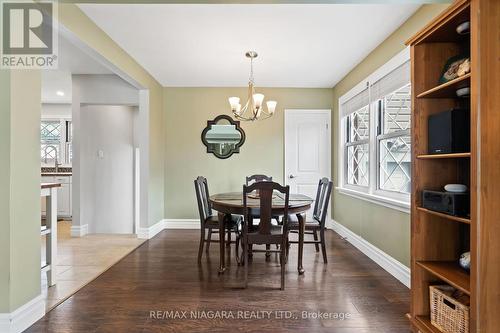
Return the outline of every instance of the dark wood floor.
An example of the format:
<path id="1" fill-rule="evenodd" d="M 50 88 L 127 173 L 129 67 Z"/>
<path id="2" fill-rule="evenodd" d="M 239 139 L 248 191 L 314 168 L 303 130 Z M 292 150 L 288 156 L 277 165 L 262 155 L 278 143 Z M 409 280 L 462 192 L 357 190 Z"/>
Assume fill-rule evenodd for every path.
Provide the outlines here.
<path id="1" fill-rule="evenodd" d="M 273 255 L 267 263 L 262 253 L 256 253 L 250 267 L 249 286 L 246 290 L 238 288 L 243 269 L 237 266 L 232 255 L 229 270 L 222 276 L 217 275 L 218 255 L 218 244 L 212 244 L 210 256 L 204 258 L 200 267 L 196 262 L 199 232 L 192 230 L 167 230 L 143 245 L 33 325 L 27 332 L 86 332 L 138 333 L 143 332 L 334 332 L 342 333 L 409 332 L 409 326 L 405 315 L 409 310 L 409 290 L 359 251 L 330 231 L 327 232 L 329 264 L 323 265 L 320 253 L 315 253 L 313 245 L 306 245 L 304 257 L 306 272 L 304 276 L 298 276 L 296 268 L 296 247 L 292 247 L 287 272 L 286 291 L 279 291 L 280 274 L 278 258 Z M 333 317 L 320 319 L 314 317 L 318 311 Z M 167 318 L 168 314 L 183 317 L 183 310 L 187 318 Z M 194 319 L 192 311 L 198 315 L 212 318 Z M 313 318 L 302 318 L 303 311 Z M 338 317 L 343 315 L 349 317 L 343 320 Z M 279 319 L 280 315 L 292 318 Z"/>

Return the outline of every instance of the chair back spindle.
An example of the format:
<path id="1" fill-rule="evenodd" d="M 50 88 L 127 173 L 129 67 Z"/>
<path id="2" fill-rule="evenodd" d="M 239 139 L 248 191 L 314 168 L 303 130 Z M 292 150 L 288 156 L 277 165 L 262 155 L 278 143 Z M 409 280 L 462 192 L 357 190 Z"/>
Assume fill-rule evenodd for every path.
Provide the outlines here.
<path id="1" fill-rule="evenodd" d="M 243 187 L 243 203 L 245 215 L 244 214 L 245 222 L 245 231 L 248 232 L 248 222 L 251 218 L 251 211 L 248 205 L 248 194 L 256 190 L 258 191 L 260 203 L 259 214 L 260 221 L 257 232 L 262 235 L 269 235 L 271 232 L 271 222 L 273 218 L 272 208 L 273 194 L 275 190 L 283 194 L 284 194 L 284 216 L 283 223 L 285 227 L 287 222 L 289 198 L 289 186 L 281 186 L 280 184 L 270 181 L 262 181 L 260 182 L 256 182 L 249 186 L 245 185 Z"/>
<path id="2" fill-rule="evenodd" d="M 333 183 L 329 179 L 325 177 L 320 180 L 319 182 L 313 213 L 313 218 L 319 223 L 324 226 L 326 219 Z"/>
<path id="3" fill-rule="evenodd" d="M 212 216 L 212 211 L 211 206 L 209 200 L 209 196 L 208 183 L 206 178 L 200 176 L 194 181 L 199 213 L 202 224 L 208 217 Z"/>

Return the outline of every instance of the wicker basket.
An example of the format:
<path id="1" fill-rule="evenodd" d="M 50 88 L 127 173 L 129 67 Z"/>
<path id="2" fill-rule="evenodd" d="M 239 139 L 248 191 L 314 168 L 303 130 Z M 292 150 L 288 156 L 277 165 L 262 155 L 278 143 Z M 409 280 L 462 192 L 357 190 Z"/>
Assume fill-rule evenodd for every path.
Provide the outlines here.
<path id="1" fill-rule="evenodd" d="M 442 332 L 449 333 L 469 333 L 469 308 L 470 300 L 468 296 L 452 287 L 447 285 L 438 285 L 434 286 L 430 286 L 430 305 L 431 323 Z"/>

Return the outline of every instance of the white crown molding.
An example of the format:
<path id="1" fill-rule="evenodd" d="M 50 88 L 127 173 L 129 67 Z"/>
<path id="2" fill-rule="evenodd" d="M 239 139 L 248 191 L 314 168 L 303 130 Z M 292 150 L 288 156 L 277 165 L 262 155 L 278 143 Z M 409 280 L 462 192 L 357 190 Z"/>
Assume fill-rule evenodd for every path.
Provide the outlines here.
<path id="1" fill-rule="evenodd" d="M 358 235 L 334 220 L 331 220 L 331 222 L 327 224 L 327 228 L 331 229 L 342 237 L 367 256 L 402 283 L 407 287 L 410 288 L 410 269 L 380 249 L 376 247 Z"/>
<path id="2" fill-rule="evenodd" d="M 0 332 L 5 333 L 19 333 L 25 330 L 45 315 L 45 302 L 43 296 L 39 295 L 33 299 L 25 304 L 21 306 L 14 311 L 10 313 L 0 313 Z"/>
<path id="3" fill-rule="evenodd" d="M 74 237 L 82 237 L 88 234 L 88 224 L 83 224 L 85 225 L 72 225 L 70 229 L 71 236 Z"/>

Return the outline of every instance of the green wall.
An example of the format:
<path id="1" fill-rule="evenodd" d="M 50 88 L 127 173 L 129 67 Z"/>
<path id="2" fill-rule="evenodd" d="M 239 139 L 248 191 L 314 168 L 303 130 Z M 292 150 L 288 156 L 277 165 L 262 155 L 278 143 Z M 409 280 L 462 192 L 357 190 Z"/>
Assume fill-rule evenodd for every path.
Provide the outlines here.
<path id="1" fill-rule="evenodd" d="M 0 156 L 10 156 L 0 161 L 0 211 L 3 215 L 0 219 L 0 313 L 9 313 L 41 294 L 40 269 L 40 190 L 39 132 L 41 109 L 41 78 L 40 71 L 14 70 L 0 70 L 0 118 Z M 164 90 L 157 81 L 100 29 L 74 4 L 59 4 L 59 22 L 89 46 L 106 58 L 149 91 L 149 131 L 149 199 L 148 220 L 142 222 L 143 226 L 150 226 L 163 219 L 164 213 L 164 140 L 162 95 Z"/>
<path id="2" fill-rule="evenodd" d="M 346 227 L 407 266 L 410 264 L 410 215 L 408 214 L 355 198 L 334 191 L 333 200 L 333 218 Z M 337 150 L 338 144 L 338 99 L 353 87 L 406 47 L 404 43 L 408 39 L 448 6 L 444 5 L 433 4 L 423 6 L 399 28 L 375 49 L 333 88 L 333 112 L 332 119 L 337 133 L 333 140 L 333 165 L 335 186 L 338 186 L 338 154 Z"/>
<path id="3" fill-rule="evenodd" d="M 222 160 L 206 152 L 206 147 L 202 144 L 200 136 L 208 121 L 220 114 L 231 114 L 227 99 L 231 96 L 239 96 L 242 100 L 246 100 L 247 88 L 164 88 L 166 160 L 165 167 L 165 219 L 194 219 L 199 217 L 196 202 L 193 182 L 196 177 L 202 175 L 208 179 L 211 192 L 239 191 L 247 175 L 258 173 L 271 174 L 276 181 L 283 182 L 284 166 L 284 109 L 332 109 L 332 89 L 264 88 L 257 88 L 258 92 L 264 93 L 267 99 L 273 99 L 279 102 L 274 116 L 263 121 L 249 122 L 242 122 L 241 125 L 246 134 L 246 140 L 239 153 L 233 155 L 228 159 Z"/>
<path id="4" fill-rule="evenodd" d="M 0 221 L 0 250 L 0 313 L 9 312 L 10 304 L 9 306 L 10 287 L 9 283 L 10 267 L 10 158 L 4 158 L 10 155 L 10 71 L 6 70 L 0 70 L 0 156 L 5 157 L 0 159 L 0 210 L 1 214 Z"/>
<path id="5" fill-rule="evenodd" d="M 0 70 L 2 93 L 0 136 L 0 147 L 2 156 L 10 156 L 0 161 L 0 210 L 3 214 L 0 223 L 1 228 L 0 245 L 0 312 L 10 312 L 40 294 L 40 181 L 39 158 L 39 133 L 41 105 L 41 78 L 40 71 L 29 70 L 15 71 Z"/>

